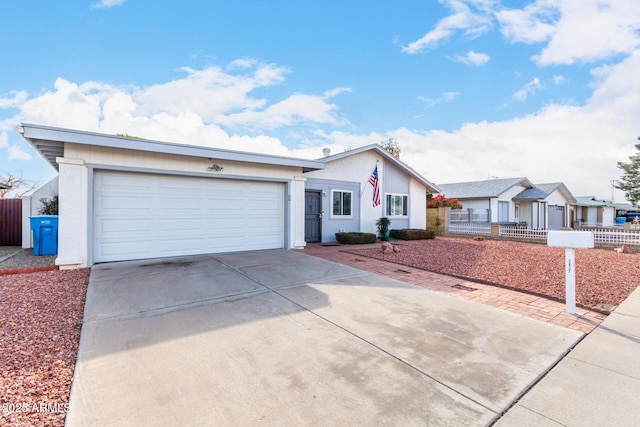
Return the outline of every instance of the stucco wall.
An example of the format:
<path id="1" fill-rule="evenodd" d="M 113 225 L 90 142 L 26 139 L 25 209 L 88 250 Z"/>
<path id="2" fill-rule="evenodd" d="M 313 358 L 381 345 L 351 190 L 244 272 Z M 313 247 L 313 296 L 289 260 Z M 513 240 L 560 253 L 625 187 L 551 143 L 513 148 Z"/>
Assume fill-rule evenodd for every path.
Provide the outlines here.
<path id="1" fill-rule="evenodd" d="M 332 180 L 349 181 L 360 184 L 360 231 L 372 233 L 377 233 L 375 223 L 377 219 L 383 216 L 383 203 L 376 207 L 372 207 L 373 187 L 367 182 L 377 163 L 381 194 L 381 199 L 384 199 L 384 191 L 385 163 L 383 157 L 372 151 L 366 151 L 356 155 L 344 157 L 327 163 L 325 169 L 306 173 L 304 174 L 309 177 Z"/>
<path id="2" fill-rule="evenodd" d="M 549 205 L 553 205 L 566 206 L 567 202 L 566 198 L 562 195 L 560 191 L 556 190 L 555 189 L 545 200 Z"/>
<path id="3" fill-rule="evenodd" d="M 365 151 L 357 154 L 330 161 L 323 170 L 304 173 L 310 178 L 317 179 L 347 181 L 359 184 L 360 190 L 360 232 L 377 233 L 376 222 L 380 217 L 385 216 L 386 194 L 388 193 L 408 195 L 408 216 L 404 218 L 391 218 L 391 228 L 425 228 L 426 224 L 425 210 L 426 206 L 426 191 L 425 186 L 400 169 L 396 165 L 374 151 Z M 373 186 L 367 182 L 377 164 L 378 170 L 381 204 L 375 207 L 372 206 L 373 196 Z"/>
<path id="4" fill-rule="evenodd" d="M 426 188 L 419 182 L 412 178 L 410 182 L 409 205 L 409 228 L 426 229 L 426 216 L 424 213 L 426 209 Z"/>
<path id="5" fill-rule="evenodd" d="M 335 180 L 330 180 L 308 177 L 306 183 L 306 189 L 321 191 L 322 216 L 321 225 L 321 238 L 323 242 L 331 242 L 335 241 L 335 233 L 342 231 L 360 231 L 360 215 L 361 205 L 359 201 L 361 189 L 359 184 L 351 182 Z M 352 214 L 350 218 L 340 217 L 334 217 L 332 214 L 332 191 L 352 191 Z"/>

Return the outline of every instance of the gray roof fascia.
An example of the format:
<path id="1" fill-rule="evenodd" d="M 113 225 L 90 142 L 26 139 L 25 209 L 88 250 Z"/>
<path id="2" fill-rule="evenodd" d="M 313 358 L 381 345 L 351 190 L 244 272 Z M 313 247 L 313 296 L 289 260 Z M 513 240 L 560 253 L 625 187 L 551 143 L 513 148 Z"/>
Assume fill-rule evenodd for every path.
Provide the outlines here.
<path id="1" fill-rule="evenodd" d="M 143 151 L 167 154 L 206 158 L 292 167 L 301 167 L 305 172 L 324 168 L 324 162 L 318 161 L 294 158 L 205 147 L 173 143 L 137 138 L 130 138 L 121 136 L 43 126 L 30 124 L 22 124 L 17 129 L 28 142 L 57 170 L 57 165 L 55 157 L 61 157 L 63 148 L 65 142 L 87 145 Z"/>
<path id="2" fill-rule="evenodd" d="M 567 200 L 568 204 L 575 204 L 577 201 L 566 185 L 562 181 L 557 183 L 535 184 L 536 187 L 544 190 L 549 196 L 553 191 L 558 190 Z"/>
<path id="3" fill-rule="evenodd" d="M 522 200 L 522 201 L 526 200 L 531 201 L 538 200 L 542 200 L 548 197 L 549 193 L 541 189 L 537 188 L 528 189 L 524 190 L 513 198 L 513 200 Z"/>
<path id="4" fill-rule="evenodd" d="M 445 184 L 440 184 L 440 187 L 444 190 L 442 194 L 448 197 L 456 198 L 462 200 L 492 198 L 496 198 L 514 186 L 520 184 L 530 189 L 535 186 L 525 177 L 519 177 L 515 178 L 509 178 L 457 183 Z"/>
<path id="5" fill-rule="evenodd" d="M 399 168 L 413 177 L 427 187 L 427 189 L 433 193 L 439 193 L 441 190 L 437 185 L 429 181 L 412 168 L 389 153 L 377 144 L 372 144 L 363 146 L 340 153 L 322 158 L 317 160 L 326 163 L 361 153 L 366 151 L 373 150 L 394 164 Z"/>

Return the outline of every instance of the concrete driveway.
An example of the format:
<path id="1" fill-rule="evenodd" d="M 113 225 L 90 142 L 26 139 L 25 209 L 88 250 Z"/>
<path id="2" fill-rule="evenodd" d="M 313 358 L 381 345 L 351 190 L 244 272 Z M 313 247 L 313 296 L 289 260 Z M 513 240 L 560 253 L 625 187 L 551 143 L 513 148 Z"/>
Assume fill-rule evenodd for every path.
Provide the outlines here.
<path id="1" fill-rule="evenodd" d="M 80 346 L 67 419 L 67 426 L 108 425 L 357 425 L 368 424 L 485 425 L 490 424 L 581 338 L 581 333 L 444 295 L 294 251 L 264 251 L 258 252 L 104 264 L 92 268 Z"/>

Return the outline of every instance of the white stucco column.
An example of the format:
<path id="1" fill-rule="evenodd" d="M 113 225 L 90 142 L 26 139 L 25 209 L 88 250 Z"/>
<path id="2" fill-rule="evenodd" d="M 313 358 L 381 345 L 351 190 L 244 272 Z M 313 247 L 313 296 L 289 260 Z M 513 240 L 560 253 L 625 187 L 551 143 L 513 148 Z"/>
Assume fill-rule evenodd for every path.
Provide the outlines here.
<path id="1" fill-rule="evenodd" d="M 409 224 L 409 228 L 424 229 L 426 228 L 426 191 L 424 186 L 415 179 L 411 178 L 410 183 L 409 197 L 410 203 Z"/>
<path id="2" fill-rule="evenodd" d="M 290 247 L 294 249 L 302 249 L 306 246 L 305 237 L 305 189 L 306 177 L 299 176 L 295 176 L 291 184 L 291 200 L 289 201 L 290 211 L 290 226 L 291 234 L 288 239 L 291 243 Z"/>
<path id="3" fill-rule="evenodd" d="M 59 165 L 59 218 L 58 241 L 58 255 L 55 262 L 62 269 L 68 269 L 84 267 L 88 266 L 87 259 L 87 170 L 82 159 L 58 158 L 56 160 Z"/>

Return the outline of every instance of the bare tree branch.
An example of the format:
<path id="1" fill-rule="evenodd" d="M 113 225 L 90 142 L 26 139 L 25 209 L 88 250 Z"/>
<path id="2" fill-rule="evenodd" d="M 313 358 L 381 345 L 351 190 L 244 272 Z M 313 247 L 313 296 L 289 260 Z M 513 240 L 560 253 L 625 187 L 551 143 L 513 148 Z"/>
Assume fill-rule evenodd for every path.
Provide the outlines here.
<path id="1" fill-rule="evenodd" d="M 0 175 L 0 181 L 10 187 L 6 189 L 0 189 L 0 198 L 21 198 L 38 187 L 39 182 L 35 181 L 31 181 L 23 178 L 22 173 L 18 176 L 11 173 Z"/>

